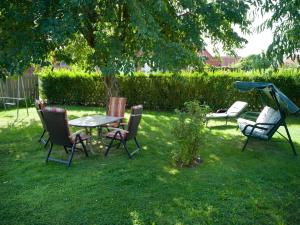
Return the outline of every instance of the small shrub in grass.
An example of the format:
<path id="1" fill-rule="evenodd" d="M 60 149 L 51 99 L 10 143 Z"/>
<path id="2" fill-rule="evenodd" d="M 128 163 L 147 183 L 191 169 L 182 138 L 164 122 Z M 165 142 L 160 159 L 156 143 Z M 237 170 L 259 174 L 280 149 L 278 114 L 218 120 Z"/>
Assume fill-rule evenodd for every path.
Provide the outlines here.
<path id="1" fill-rule="evenodd" d="M 204 139 L 204 122 L 205 116 L 209 111 L 209 107 L 200 105 L 198 101 L 185 102 L 183 110 L 176 110 L 176 114 L 178 115 L 178 120 L 174 123 L 173 132 L 176 144 L 174 150 L 172 151 L 173 159 L 177 166 L 181 167 L 186 166 L 192 166 L 199 163 L 200 144 Z"/>

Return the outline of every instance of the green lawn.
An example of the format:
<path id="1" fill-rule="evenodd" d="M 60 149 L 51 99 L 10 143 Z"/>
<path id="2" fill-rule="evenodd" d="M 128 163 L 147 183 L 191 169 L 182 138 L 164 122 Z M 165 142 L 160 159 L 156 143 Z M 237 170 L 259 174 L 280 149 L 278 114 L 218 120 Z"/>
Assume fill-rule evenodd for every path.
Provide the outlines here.
<path id="1" fill-rule="evenodd" d="M 21 112 L 20 120 L 14 123 L 16 110 L 0 111 L 0 224 L 164 224 L 300 224 L 300 158 L 293 156 L 290 146 L 277 134 L 271 142 L 251 141 L 246 152 L 240 152 L 245 139 L 231 122 L 226 128 L 223 122 L 210 122 L 211 125 L 221 125 L 209 130 L 207 138 L 203 143 L 201 155 L 205 163 L 197 167 L 178 169 L 171 165 L 171 152 L 175 145 L 170 132 L 172 121 L 176 118 L 173 113 L 144 112 L 138 139 L 144 148 L 130 161 L 123 149 L 113 150 L 106 159 L 103 155 L 103 150 L 96 148 L 88 159 L 81 153 L 76 154 L 71 167 L 67 169 L 64 165 L 51 162 L 45 163 L 46 151 L 37 141 L 41 131 L 41 126 L 34 108 L 30 108 L 30 117 L 26 116 L 24 108 Z M 289 118 L 288 124 L 297 149 L 300 155 L 300 118 Z M 70 119 L 90 114 L 101 113 L 97 108 L 81 107 L 68 107 L 68 114 Z M 57 153 L 64 155 L 64 150 Z"/>

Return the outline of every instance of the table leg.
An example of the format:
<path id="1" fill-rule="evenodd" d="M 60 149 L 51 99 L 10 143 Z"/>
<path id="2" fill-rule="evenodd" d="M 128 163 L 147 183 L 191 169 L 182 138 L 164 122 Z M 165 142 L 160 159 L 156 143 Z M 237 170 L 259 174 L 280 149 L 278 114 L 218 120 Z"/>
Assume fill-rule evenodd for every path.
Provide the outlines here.
<path id="1" fill-rule="evenodd" d="M 101 126 L 99 127 L 98 128 L 98 139 L 99 139 L 101 144 L 104 146 L 106 145 L 105 142 L 105 136 L 103 136 L 103 131 L 102 133 L 103 129 L 102 131 L 103 127 Z"/>
<path id="2" fill-rule="evenodd" d="M 88 147 L 91 152 L 93 152 L 92 143 L 92 128 L 90 128 L 86 127 L 85 130 L 86 134 L 90 136 L 90 138 L 86 141 L 88 142 L 86 142 Z"/>

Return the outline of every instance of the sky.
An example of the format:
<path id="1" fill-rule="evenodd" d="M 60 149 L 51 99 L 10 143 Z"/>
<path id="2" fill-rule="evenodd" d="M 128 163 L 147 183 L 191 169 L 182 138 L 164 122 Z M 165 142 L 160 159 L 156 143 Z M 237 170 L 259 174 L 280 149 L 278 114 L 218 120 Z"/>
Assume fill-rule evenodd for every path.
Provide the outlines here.
<path id="1" fill-rule="evenodd" d="M 255 28 L 261 24 L 268 16 L 267 14 L 266 16 L 262 17 L 256 17 L 253 22 L 252 27 L 253 32 L 249 35 L 242 34 L 239 30 L 238 28 L 234 28 L 236 32 L 237 32 L 249 42 L 241 49 L 236 49 L 237 55 L 242 57 L 246 57 L 252 54 L 259 54 L 266 51 L 269 45 L 271 44 L 273 35 L 272 36 L 272 31 L 268 29 L 260 33 L 255 32 Z M 207 41 L 207 49 L 212 55 L 213 53 L 213 46 L 209 43 L 211 42 Z M 222 51 L 221 46 L 216 46 L 219 48 L 221 56 L 222 55 L 227 55 Z"/>

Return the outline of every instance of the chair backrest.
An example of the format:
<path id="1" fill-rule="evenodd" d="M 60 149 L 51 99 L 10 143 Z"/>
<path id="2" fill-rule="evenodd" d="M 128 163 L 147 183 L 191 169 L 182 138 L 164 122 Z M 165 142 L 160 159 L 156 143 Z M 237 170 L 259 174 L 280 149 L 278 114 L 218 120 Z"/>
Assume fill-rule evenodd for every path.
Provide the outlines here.
<path id="1" fill-rule="evenodd" d="M 71 140 L 70 133 L 68 123 L 66 110 L 61 108 L 49 107 L 45 107 L 42 111 L 44 118 L 45 123 L 51 142 L 54 144 L 65 146 L 71 146 L 73 143 L 72 138 Z"/>
<path id="2" fill-rule="evenodd" d="M 44 130 L 47 130 L 47 128 L 45 124 L 44 118 L 42 110 L 37 110 L 37 113 L 39 117 L 42 124 Z"/>
<path id="3" fill-rule="evenodd" d="M 45 103 L 42 101 L 36 99 L 35 101 L 35 105 L 37 112 L 38 115 L 41 121 L 42 125 L 45 130 L 47 130 L 45 125 L 42 109 L 46 108 L 45 107 Z"/>
<path id="4" fill-rule="evenodd" d="M 239 116 L 244 110 L 248 105 L 248 103 L 246 102 L 240 101 L 236 101 L 227 111 L 226 113 L 231 116 Z"/>
<path id="5" fill-rule="evenodd" d="M 130 139 L 136 136 L 138 131 L 138 129 L 142 116 L 143 106 L 141 105 L 136 105 L 138 106 L 133 106 L 131 109 L 131 114 L 129 119 L 127 131 L 129 132 L 127 136 L 127 139 Z"/>
<path id="6" fill-rule="evenodd" d="M 126 98 L 122 97 L 111 97 L 109 103 L 109 105 L 107 115 L 109 116 L 120 117 L 124 117 L 126 104 Z"/>
<path id="7" fill-rule="evenodd" d="M 256 123 L 272 123 L 276 125 L 261 125 L 261 127 L 263 127 L 267 129 L 265 132 L 265 134 L 269 136 L 274 134 L 281 124 L 283 119 L 279 111 L 272 108 L 268 106 L 265 106 L 261 113 L 259 115 L 256 121 Z"/>

